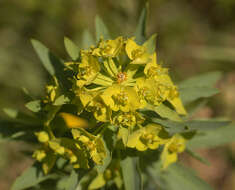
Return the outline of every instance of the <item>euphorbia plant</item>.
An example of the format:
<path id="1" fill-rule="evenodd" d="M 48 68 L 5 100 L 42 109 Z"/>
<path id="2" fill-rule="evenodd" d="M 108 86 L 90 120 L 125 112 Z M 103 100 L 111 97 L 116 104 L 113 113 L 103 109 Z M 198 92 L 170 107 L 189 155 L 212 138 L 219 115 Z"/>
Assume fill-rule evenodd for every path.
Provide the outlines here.
<path id="1" fill-rule="evenodd" d="M 204 138 L 210 136 L 210 129 L 214 132 L 216 128 L 226 126 L 229 122 L 214 120 L 191 120 L 190 117 L 193 111 L 208 97 L 217 93 L 213 86 L 221 73 L 214 72 L 189 79 L 178 85 L 174 84 L 167 69 L 157 61 L 156 44 L 156 35 L 146 38 L 145 33 L 146 7 L 142 13 L 135 34 L 131 37 L 120 36 L 115 38 L 111 38 L 107 29 L 100 18 L 96 17 L 96 44 L 90 35 L 86 34 L 84 40 L 86 48 L 80 49 L 69 39 L 65 37 L 65 47 L 71 58 L 66 61 L 56 58 L 49 50 L 36 40 L 32 40 L 32 44 L 44 66 L 51 75 L 51 82 L 46 87 L 45 96 L 38 100 L 32 100 L 25 105 L 33 113 L 22 120 L 18 114 L 12 114 L 12 110 L 6 109 L 7 114 L 16 118 L 10 122 L 18 127 L 10 134 L 13 139 L 22 140 L 33 144 L 35 148 L 31 156 L 35 159 L 35 164 L 21 175 L 13 185 L 12 190 L 28 189 L 64 189 L 68 190 L 85 189 L 124 189 L 128 190 L 153 189 L 210 189 L 208 185 L 179 165 L 173 163 L 177 162 L 179 154 L 185 151 L 197 159 L 205 163 L 206 161 L 191 150 L 191 147 L 200 147 L 200 144 L 195 143 L 204 133 Z M 25 138 L 28 134 L 32 138 Z"/>

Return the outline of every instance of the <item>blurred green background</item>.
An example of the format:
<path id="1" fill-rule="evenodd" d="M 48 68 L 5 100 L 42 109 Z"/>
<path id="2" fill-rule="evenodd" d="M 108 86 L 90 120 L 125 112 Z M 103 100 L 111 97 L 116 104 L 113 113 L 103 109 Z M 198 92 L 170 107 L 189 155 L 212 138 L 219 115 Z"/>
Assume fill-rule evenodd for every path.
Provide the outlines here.
<path id="1" fill-rule="evenodd" d="M 43 94 L 43 88 L 48 76 L 45 70 L 41 65 L 30 43 L 30 38 L 35 38 L 42 42 L 56 54 L 64 59 L 68 58 L 64 50 L 63 41 L 64 35 L 70 38 L 80 45 L 82 32 L 87 29 L 94 34 L 94 18 L 98 13 L 110 29 L 114 37 L 120 35 L 131 36 L 135 29 L 140 12 L 145 2 L 144 0 L 121 0 L 117 1 L 111 0 L 50 0 L 46 1 L 32 0 L 0 0 L 0 108 L 9 107 L 22 109 L 25 102 L 21 87 L 27 88 L 30 93 L 37 97 Z M 195 117 L 205 118 L 214 117 L 225 117 L 232 120 L 235 115 L 235 19 L 235 0 L 205 0 L 201 1 L 195 0 L 149 0 L 150 6 L 147 34 L 158 33 L 157 44 L 158 60 L 163 61 L 166 66 L 170 68 L 170 72 L 175 80 L 179 81 L 194 75 L 205 72 L 219 70 L 223 72 L 223 76 L 217 85 L 221 93 L 213 98 L 205 107 L 197 112 Z M 200 150 L 198 151 L 212 163 L 210 167 L 204 165 L 185 156 L 182 158 L 187 164 L 196 169 L 199 175 L 218 190 L 235 190 L 235 145 L 229 145 L 208 150 Z M 0 190 L 8 190 L 15 177 L 33 161 L 19 152 L 28 148 L 24 144 L 14 143 L 0 143 Z"/>

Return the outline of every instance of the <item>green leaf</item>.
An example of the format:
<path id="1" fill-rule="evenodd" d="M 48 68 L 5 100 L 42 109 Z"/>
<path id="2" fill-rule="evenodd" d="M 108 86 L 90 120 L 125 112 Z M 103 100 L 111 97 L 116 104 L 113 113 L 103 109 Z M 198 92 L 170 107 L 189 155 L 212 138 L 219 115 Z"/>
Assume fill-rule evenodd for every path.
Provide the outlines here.
<path id="1" fill-rule="evenodd" d="M 233 142 L 235 141 L 234 136 L 235 138 L 235 125 L 233 124 L 227 126 L 213 130 L 204 132 L 205 133 L 199 133 L 194 136 L 194 138 L 189 141 L 188 140 L 187 147 L 188 147 L 192 149 L 203 148 L 207 148 L 214 147 L 222 145 Z"/>
<path id="2" fill-rule="evenodd" d="M 214 130 L 218 128 L 227 126 L 230 122 L 228 121 L 207 120 L 193 120 L 189 121 L 181 122 L 166 120 L 156 119 L 152 119 L 152 121 L 161 125 L 165 127 L 165 130 L 171 134 L 188 132 L 197 131 L 203 131 Z"/>
<path id="3" fill-rule="evenodd" d="M 213 71 L 215 72 L 211 72 L 203 74 L 193 77 L 190 78 L 185 80 L 179 84 L 180 89 L 181 88 L 190 87 L 214 87 L 216 83 L 221 77 L 222 76 L 221 72 L 217 71 Z"/>
<path id="4" fill-rule="evenodd" d="M 82 35 L 82 48 L 86 49 L 90 47 L 90 46 L 95 44 L 95 42 L 92 35 L 91 34 L 88 30 L 85 30 Z"/>
<path id="5" fill-rule="evenodd" d="M 138 158 L 126 157 L 125 159 L 121 161 L 121 165 L 123 177 L 124 184 L 125 190 L 140 190 L 142 189 L 142 185 L 140 173 L 139 173 L 137 164 L 138 162 Z"/>
<path id="6" fill-rule="evenodd" d="M 201 179 L 191 170 L 178 164 L 173 164 L 164 172 L 160 172 L 158 165 L 153 168 L 148 169 L 149 173 L 153 177 L 157 180 L 164 186 L 163 189 L 172 190 L 212 190 L 212 187 Z"/>
<path id="7" fill-rule="evenodd" d="M 106 156 L 104 160 L 103 161 L 103 165 L 96 165 L 96 170 L 97 168 L 98 173 L 104 173 L 104 172 L 109 165 L 112 159 L 112 150 L 113 150 L 116 143 L 116 139 L 113 138 L 117 138 L 116 137 L 113 132 L 109 129 L 106 129 L 104 134 L 103 135 L 103 139 L 102 139 L 104 146 L 106 154 Z"/>
<path id="8" fill-rule="evenodd" d="M 156 40 L 157 34 L 153 34 L 144 44 L 144 45 L 147 49 L 147 52 L 151 54 L 153 54 L 155 52 L 156 48 Z"/>
<path id="9" fill-rule="evenodd" d="M 79 175 L 77 174 L 75 170 L 72 170 L 70 177 L 68 179 L 65 190 L 75 190 L 78 184 Z"/>
<path id="10" fill-rule="evenodd" d="M 64 39 L 64 43 L 66 50 L 69 55 L 73 60 L 77 60 L 79 56 L 79 49 L 77 45 L 72 41 L 68 38 L 66 36 Z"/>
<path id="11" fill-rule="evenodd" d="M 31 42 L 42 63 L 43 65 L 49 73 L 53 76 L 55 75 L 55 69 L 52 63 L 51 64 L 50 54 L 49 50 L 40 42 L 36 40 L 32 39 Z"/>
<path id="12" fill-rule="evenodd" d="M 189 131 L 186 127 L 183 122 L 179 122 L 168 120 L 156 119 L 152 119 L 152 122 L 162 125 L 167 132 L 171 135 L 175 134 L 176 133 L 189 132 Z"/>
<path id="13" fill-rule="evenodd" d="M 212 96 L 220 92 L 217 89 L 209 87 L 187 87 L 185 88 L 179 88 L 180 97 L 181 99 L 184 104 L 191 102 L 200 98 L 207 98 Z"/>
<path id="14" fill-rule="evenodd" d="M 33 165 L 33 166 L 24 171 L 22 175 L 16 178 L 16 179 L 11 188 L 11 190 L 21 190 L 32 187 L 38 184 L 43 181 L 47 180 L 48 179 L 53 179 L 57 178 L 57 175 L 55 174 L 44 175 L 42 171 L 35 165 Z"/>
<path id="15" fill-rule="evenodd" d="M 196 100 L 200 98 L 206 98 L 214 95 L 218 93 L 219 91 L 216 89 L 214 87 L 216 83 L 221 77 L 221 72 L 215 71 L 216 72 L 211 72 L 203 74 L 198 76 L 192 77 L 186 80 L 185 80 L 179 84 L 179 88 L 180 96 L 183 102 L 184 103 L 188 103 L 192 101 Z"/>
<path id="16" fill-rule="evenodd" d="M 197 153 L 193 151 L 188 148 L 187 147 L 186 151 L 188 154 L 197 160 L 204 164 L 208 166 L 210 166 L 210 165 L 209 161 L 202 157 Z"/>
<path id="17" fill-rule="evenodd" d="M 128 139 L 129 134 L 129 130 L 127 128 L 121 127 L 119 128 L 119 132 L 118 132 L 122 139 L 123 144 L 126 146 Z"/>
<path id="18" fill-rule="evenodd" d="M 163 118 L 165 118 L 175 121 L 180 121 L 182 120 L 176 112 L 168 107 L 162 103 L 163 104 L 161 104 L 158 106 L 155 107 L 151 106 L 153 107 L 148 106 L 148 110 L 149 109 L 156 112 L 158 114 Z"/>
<path id="19" fill-rule="evenodd" d="M 58 97 L 53 104 L 53 105 L 58 106 L 65 104 L 69 102 L 69 98 L 64 95 L 62 95 Z"/>
<path id="20" fill-rule="evenodd" d="M 147 2 L 144 8 L 141 13 L 138 23 L 134 36 L 135 34 L 136 38 L 137 39 L 135 39 L 137 43 L 142 44 L 146 39 L 146 31 L 147 17 L 149 4 Z"/>
<path id="21" fill-rule="evenodd" d="M 92 181 L 89 185 L 88 189 L 91 190 L 99 189 L 100 188 L 104 186 L 105 186 L 106 182 L 102 173 L 98 173 L 98 174 Z"/>
<path id="22" fill-rule="evenodd" d="M 101 18 L 97 15 L 95 19 L 96 33 L 96 42 L 100 42 L 99 41 L 102 36 L 104 40 L 106 40 L 110 38 L 109 32 L 106 26 Z"/>
<path id="23" fill-rule="evenodd" d="M 39 100 L 36 100 L 28 102 L 25 106 L 30 110 L 33 112 L 39 112 L 41 109 L 41 101 Z"/>
<path id="24" fill-rule="evenodd" d="M 45 68 L 49 73 L 52 76 L 56 76 L 62 84 L 62 87 L 69 89 L 70 87 L 70 83 L 65 75 L 65 70 L 64 72 L 65 67 L 63 63 L 49 51 L 50 50 L 46 47 L 40 42 L 36 40 L 32 39 L 31 41 L 34 48 L 41 61 L 41 62 Z"/>
<path id="25" fill-rule="evenodd" d="M 185 122 L 185 126 L 186 126 L 191 130 L 196 130 L 203 131 L 214 130 L 221 127 L 224 127 L 230 124 L 230 121 L 226 121 L 210 120 L 191 120 L 193 121 L 189 121 Z"/>
<path id="26" fill-rule="evenodd" d="M 37 119 L 37 118 L 30 115 L 28 115 L 19 111 L 15 109 L 9 108 L 4 108 L 3 111 L 9 118 L 13 119 L 15 123 L 18 122 L 18 123 L 27 124 L 36 124 L 41 122 Z"/>

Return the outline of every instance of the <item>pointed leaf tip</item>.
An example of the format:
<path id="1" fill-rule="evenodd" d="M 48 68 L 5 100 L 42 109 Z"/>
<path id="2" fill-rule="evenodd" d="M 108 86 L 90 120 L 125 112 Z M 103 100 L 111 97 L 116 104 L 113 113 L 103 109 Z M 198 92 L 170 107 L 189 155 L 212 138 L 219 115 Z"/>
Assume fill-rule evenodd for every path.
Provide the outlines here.
<path id="1" fill-rule="evenodd" d="M 74 60 L 77 60 L 79 56 L 79 49 L 77 45 L 71 40 L 67 37 L 64 37 L 64 42 L 65 48 L 70 57 Z"/>
<path id="2" fill-rule="evenodd" d="M 96 39 L 97 43 L 99 41 L 102 36 L 104 40 L 106 40 L 110 38 L 109 32 L 108 29 L 101 18 L 97 15 L 95 19 L 96 33 Z"/>

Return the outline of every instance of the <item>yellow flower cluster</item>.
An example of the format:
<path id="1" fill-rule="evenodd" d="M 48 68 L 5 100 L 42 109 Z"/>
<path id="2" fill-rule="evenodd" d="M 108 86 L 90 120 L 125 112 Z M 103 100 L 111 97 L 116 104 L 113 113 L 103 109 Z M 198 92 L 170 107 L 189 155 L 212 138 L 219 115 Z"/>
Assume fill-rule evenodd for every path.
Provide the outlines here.
<path id="1" fill-rule="evenodd" d="M 125 39 L 123 37 L 119 37 L 113 40 L 100 40 L 98 45 L 87 50 L 81 50 L 81 57 L 79 61 L 66 63 L 67 67 L 75 73 L 73 80 L 74 83 L 73 90 L 78 98 L 80 99 L 85 110 L 92 112 L 97 120 L 103 122 L 110 122 L 116 125 L 126 125 L 130 119 L 139 120 L 140 117 L 136 117 L 136 111 L 139 109 L 145 108 L 148 104 L 156 106 L 160 105 L 163 101 L 169 101 L 179 114 L 184 114 L 186 113 L 178 95 L 177 87 L 173 83 L 168 74 L 167 70 L 157 63 L 156 53 L 148 50 L 149 42 L 148 40 L 141 46 L 136 43 L 133 38 Z M 115 119 L 117 114 L 122 114 L 123 119 Z"/>
<path id="2" fill-rule="evenodd" d="M 130 148 L 134 148 L 140 151 L 144 151 L 148 149 L 156 149 L 160 146 L 164 146 L 161 157 L 163 161 L 163 168 L 165 168 L 171 163 L 177 161 L 177 154 L 181 152 L 185 149 L 185 140 L 179 133 L 173 136 L 169 136 L 162 126 L 148 122 L 141 111 L 150 107 L 156 107 L 166 101 L 170 103 L 178 114 L 187 114 L 179 97 L 179 94 L 176 87 L 168 74 L 168 70 L 157 63 L 157 55 L 150 47 L 152 42 L 151 38 L 142 45 L 138 45 L 132 37 L 127 39 L 120 37 L 113 40 L 105 40 L 101 39 L 97 45 L 85 50 L 80 50 L 80 55 L 77 61 L 65 63 L 66 68 L 73 73 L 70 79 L 73 83 L 71 91 L 74 97 L 69 102 L 77 107 L 77 113 L 78 117 L 68 113 L 59 113 L 65 122 L 70 131 L 71 137 L 55 137 L 50 126 L 47 130 L 36 133 L 38 139 L 42 144 L 42 148 L 36 151 L 33 156 L 39 161 L 43 162 L 43 168 L 46 173 L 50 170 L 57 156 L 61 156 L 69 160 L 75 168 L 82 167 L 88 168 L 88 162 L 90 158 L 95 164 L 102 164 L 105 157 L 106 153 L 101 133 L 93 132 L 97 130 L 87 130 L 90 126 L 89 122 L 82 118 L 85 113 L 89 115 L 85 118 L 95 119 L 97 127 L 103 124 L 116 126 L 120 139 L 125 139 L 124 145 Z M 44 103 L 51 104 L 63 94 L 59 87 L 57 80 L 55 80 L 55 85 L 47 86 L 47 94 Z"/>
<path id="3" fill-rule="evenodd" d="M 42 147 L 34 152 L 33 157 L 39 161 L 43 163 L 42 166 L 44 173 L 48 173 L 50 169 L 54 166 L 56 160 L 59 156 L 64 158 L 70 161 L 74 168 L 89 168 L 88 162 L 90 158 L 97 164 L 102 164 L 103 160 L 106 156 L 106 152 L 102 141 L 100 137 L 97 137 L 85 131 L 84 129 L 79 128 L 77 129 L 72 129 L 72 133 L 73 139 L 68 138 L 64 137 L 60 138 L 55 138 L 53 134 L 45 131 L 41 131 L 34 134 L 38 137 L 38 141 L 42 143 Z"/>

